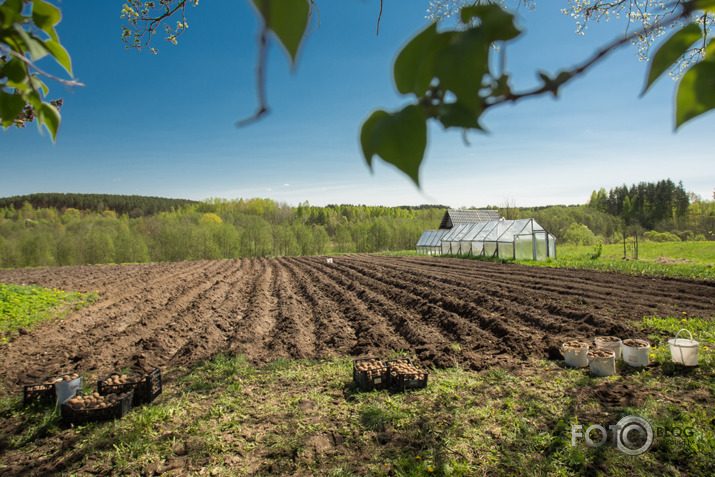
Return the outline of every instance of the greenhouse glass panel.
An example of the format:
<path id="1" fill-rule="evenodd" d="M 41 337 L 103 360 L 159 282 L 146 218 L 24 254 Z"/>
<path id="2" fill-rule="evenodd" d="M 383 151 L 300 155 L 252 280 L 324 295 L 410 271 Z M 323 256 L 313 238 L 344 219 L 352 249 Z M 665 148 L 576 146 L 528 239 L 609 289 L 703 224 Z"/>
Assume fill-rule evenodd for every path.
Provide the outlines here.
<path id="1" fill-rule="evenodd" d="M 484 255 L 490 257 L 494 256 L 495 253 L 497 249 L 497 243 L 495 242 L 484 242 Z"/>
<path id="2" fill-rule="evenodd" d="M 473 241 L 477 235 L 481 232 L 486 225 L 491 222 L 481 222 L 477 223 L 467 232 L 463 238 L 463 241 Z"/>
<path id="3" fill-rule="evenodd" d="M 536 260 L 543 260 L 548 257 L 548 253 L 546 243 L 546 232 L 537 232 L 533 234 L 536 244 Z"/>
<path id="4" fill-rule="evenodd" d="M 549 234 L 548 235 L 548 243 L 549 257 L 556 259 L 556 252 L 555 237 Z"/>
<path id="5" fill-rule="evenodd" d="M 522 235 L 515 238 L 515 258 L 519 260 L 534 260 L 533 246 L 533 242 L 532 235 Z"/>
<path id="6" fill-rule="evenodd" d="M 464 241 L 464 240 L 459 243 L 460 250 L 460 254 L 467 255 L 471 255 L 472 253 L 471 241 Z"/>
<path id="7" fill-rule="evenodd" d="M 512 243 L 498 242 L 498 254 L 499 258 L 504 259 L 514 259 L 514 247 Z"/>
<path id="8" fill-rule="evenodd" d="M 498 240 L 500 242 L 506 242 L 513 243 L 514 237 L 521 234 L 525 229 L 529 227 L 530 219 L 520 219 L 522 220 L 508 221 L 504 221 L 505 228 L 501 234 Z"/>
<path id="9" fill-rule="evenodd" d="M 444 236 L 449 231 L 445 230 L 439 230 L 435 232 L 434 236 L 430 244 L 431 247 L 437 248 L 441 248 L 441 241 Z"/>

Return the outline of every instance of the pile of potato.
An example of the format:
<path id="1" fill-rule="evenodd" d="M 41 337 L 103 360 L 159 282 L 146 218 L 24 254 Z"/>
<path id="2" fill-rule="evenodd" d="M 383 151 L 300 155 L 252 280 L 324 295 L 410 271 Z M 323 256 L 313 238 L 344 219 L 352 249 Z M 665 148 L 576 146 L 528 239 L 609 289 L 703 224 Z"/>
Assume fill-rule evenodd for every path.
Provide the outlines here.
<path id="1" fill-rule="evenodd" d="M 120 394 L 111 394 L 103 396 L 96 392 L 90 395 L 79 395 L 65 402 L 75 410 L 79 410 L 88 409 L 86 410 L 105 408 L 113 406 L 124 397 L 126 393 Z"/>
<path id="2" fill-rule="evenodd" d="M 575 340 L 567 342 L 566 341 L 563 345 L 563 349 L 572 349 L 577 348 L 575 349 L 584 348 L 588 348 L 590 344 L 581 341 Z"/>
<path id="3" fill-rule="evenodd" d="M 112 374 L 110 377 L 103 381 L 103 384 L 109 386 L 125 384 L 130 383 L 135 383 L 136 381 L 135 379 L 131 378 L 126 375 L 122 374 L 123 375 L 117 374 Z"/>
<path id="4" fill-rule="evenodd" d="M 405 359 L 401 359 L 394 362 L 390 363 L 390 371 L 391 375 L 396 376 L 400 374 L 404 374 L 415 375 L 413 379 L 424 379 L 424 375 L 422 371 L 418 370 L 409 360 Z"/>
<path id="5" fill-rule="evenodd" d="M 614 352 L 612 351 L 607 350 L 603 349 L 595 349 L 587 351 L 588 356 L 592 358 L 606 358 L 610 357 L 614 355 Z"/>
<path id="6" fill-rule="evenodd" d="M 43 391 L 48 390 L 48 386 L 50 387 L 55 385 L 55 383 L 71 381 L 79 378 L 79 375 L 75 373 L 76 374 L 67 374 L 53 378 L 48 379 L 44 381 L 39 385 L 31 386 L 27 386 L 24 388 L 28 391 Z"/>
<path id="7" fill-rule="evenodd" d="M 368 378 L 372 378 L 380 375 L 385 372 L 386 368 L 384 363 L 378 359 L 372 359 L 365 361 L 360 361 L 355 364 L 355 369 L 360 372 L 364 372 Z"/>
<path id="8" fill-rule="evenodd" d="M 650 346 L 647 342 L 631 339 L 627 339 L 623 341 L 623 345 L 625 346 L 639 348 L 646 348 Z"/>

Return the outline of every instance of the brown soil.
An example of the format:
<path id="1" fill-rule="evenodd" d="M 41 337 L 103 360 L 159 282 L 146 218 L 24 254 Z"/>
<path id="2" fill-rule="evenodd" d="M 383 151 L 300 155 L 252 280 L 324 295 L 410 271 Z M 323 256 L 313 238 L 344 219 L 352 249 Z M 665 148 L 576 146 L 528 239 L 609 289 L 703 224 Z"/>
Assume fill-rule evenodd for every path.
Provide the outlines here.
<path id="1" fill-rule="evenodd" d="M 356 255 L 335 257 L 331 265 L 322 257 L 206 261 L 114 266 L 84 266 L 0 271 L 0 283 L 32 284 L 82 292 L 99 291 L 100 300 L 60 321 L 50 322 L 0 348 L 0 395 L 18 392 L 22 384 L 36 383 L 46 376 L 77 372 L 99 377 L 129 367 L 139 370 L 160 366 L 189 365 L 222 352 L 242 353 L 259 365 L 280 358 L 316 358 L 332 356 L 384 356 L 392 350 L 408 350 L 422 365 L 443 367 L 456 364 L 477 370 L 492 366 L 515 368 L 529 356 L 561 360 L 560 344 L 575 339 L 586 341 L 605 335 L 642 338 L 634 323 L 649 315 L 715 316 L 715 282 L 637 277 L 581 270 L 536 268 L 517 265 L 454 259 Z"/>

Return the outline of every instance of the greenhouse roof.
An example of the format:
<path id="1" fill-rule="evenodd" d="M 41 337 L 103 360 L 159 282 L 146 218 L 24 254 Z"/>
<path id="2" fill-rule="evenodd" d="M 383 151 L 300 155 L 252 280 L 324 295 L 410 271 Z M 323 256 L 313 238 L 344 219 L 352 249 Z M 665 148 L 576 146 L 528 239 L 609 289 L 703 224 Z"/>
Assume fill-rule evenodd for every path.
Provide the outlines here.
<path id="1" fill-rule="evenodd" d="M 482 209 L 478 210 L 450 210 L 446 211 L 439 228 L 442 229 L 448 229 L 453 227 L 458 224 L 483 222 L 486 221 L 496 220 L 500 219 L 498 210 L 489 210 Z"/>
<path id="2" fill-rule="evenodd" d="M 441 241 L 442 237 L 450 230 L 425 230 L 417 243 L 417 247 L 436 247 L 440 246 Z"/>

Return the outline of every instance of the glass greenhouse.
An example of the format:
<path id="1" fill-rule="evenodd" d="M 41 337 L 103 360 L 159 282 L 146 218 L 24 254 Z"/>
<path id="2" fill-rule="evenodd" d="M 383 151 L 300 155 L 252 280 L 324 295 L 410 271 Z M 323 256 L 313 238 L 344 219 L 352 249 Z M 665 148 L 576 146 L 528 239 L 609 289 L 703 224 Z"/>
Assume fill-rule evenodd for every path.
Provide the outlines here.
<path id="1" fill-rule="evenodd" d="M 426 254 L 430 255 L 441 254 L 441 239 L 449 230 L 428 230 L 423 232 L 416 246 L 418 253 Z"/>
<path id="2" fill-rule="evenodd" d="M 547 258 L 556 258 L 555 238 L 533 219 L 508 220 L 500 219 L 469 223 L 460 223 L 450 229 L 425 231 L 417 243 L 417 252 L 428 254 L 449 254 L 498 257 L 508 259 L 543 260 Z"/>

